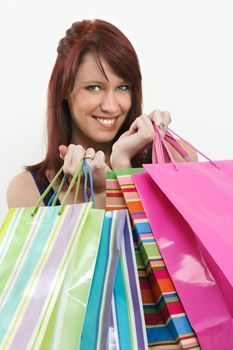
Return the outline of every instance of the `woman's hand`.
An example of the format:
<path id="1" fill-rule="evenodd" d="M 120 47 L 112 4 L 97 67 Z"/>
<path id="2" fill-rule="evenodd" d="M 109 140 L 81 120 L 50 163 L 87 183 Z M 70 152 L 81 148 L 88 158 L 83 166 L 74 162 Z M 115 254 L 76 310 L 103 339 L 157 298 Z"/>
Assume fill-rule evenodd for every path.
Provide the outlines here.
<path id="1" fill-rule="evenodd" d="M 152 123 L 154 123 L 158 126 L 159 126 L 161 133 L 164 138 L 166 131 L 166 130 L 171 122 L 172 121 L 171 117 L 170 112 L 166 111 L 161 111 L 156 109 L 151 113 L 148 116 Z"/>
<path id="2" fill-rule="evenodd" d="M 94 190 L 95 194 L 105 193 L 106 187 L 106 180 L 105 175 L 108 170 L 110 170 L 105 161 L 105 154 L 101 151 L 94 152 L 96 151 L 92 148 L 89 148 L 86 150 L 80 145 L 72 144 L 68 146 L 61 145 L 59 148 L 61 158 L 65 160 L 64 161 L 63 170 L 65 174 L 72 176 L 74 175 L 75 171 L 83 158 L 87 157 L 86 159 L 91 169 L 93 178 Z"/>
<path id="3" fill-rule="evenodd" d="M 122 134 L 112 148 L 112 153 L 110 159 L 111 164 L 113 169 L 122 168 L 126 168 L 131 167 L 131 159 L 138 153 L 146 148 L 151 144 L 154 139 L 155 135 L 154 130 L 153 123 L 156 123 L 160 128 L 162 135 L 164 136 L 167 128 L 171 121 L 170 112 L 162 112 L 158 110 L 154 110 L 151 114 L 147 116 L 143 114 L 137 118 L 135 120 L 130 127 L 129 130 Z"/>

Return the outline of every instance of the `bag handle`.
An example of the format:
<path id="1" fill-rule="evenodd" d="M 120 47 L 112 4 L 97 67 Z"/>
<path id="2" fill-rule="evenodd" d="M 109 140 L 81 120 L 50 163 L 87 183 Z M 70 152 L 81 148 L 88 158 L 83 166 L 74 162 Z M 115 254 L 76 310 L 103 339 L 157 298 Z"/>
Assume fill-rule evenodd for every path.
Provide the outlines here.
<path id="1" fill-rule="evenodd" d="M 77 197 L 79 192 L 80 187 L 81 177 L 84 171 L 84 193 L 85 201 L 88 202 L 87 191 L 88 173 L 89 177 L 91 192 L 91 196 L 93 204 L 93 207 L 95 207 L 93 181 L 91 169 L 89 165 L 86 160 L 82 159 L 79 164 L 71 181 L 63 199 L 61 203 L 58 215 L 61 215 L 63 211 L 66 204 L 67 198 L 72 190 L 76 185 L 74 200 L 74 205 L 77 201 Z M 58 172 L 51 181 L 49 185 L 44 192 L 40 197 L 36 203 L 34 208 L 31 214 L 32 217 L 38 212 L 39 205 L 50 190 L 54 185 L 57 180 L 63 171 L 63 167 L 61 167 Z M 55 206 L 57 202 L 59 196 L 65 183 L 67 180 L 68 176 L 64 175 L 61 183 L 59 187 L 55 193 L 54 193 L 49 202 L 50 206 Z"/>
<path id="2" fill-rule="evenodd" d="M 177 141 L 172 134 L 168 131 L 167 131 L 165 135 L 165 140 L 174 147 L 174 148 L 183 158 L 185 160 L 188 162 L 191 161 L 189 162 L 193 161 L 193 160 L 189 154 L 187 152 Z"/>
<path id="3" fill-rule="evenodd" d="M 176 163 L 171 153 L 164 140 L 165 140 L 174 147 L 179 154 L 188 162 L 192 162 L 193 160 L 192 159 L 187 152 L 177 141 L 174 137 L 173 134 L 176 136 L 191 148 L 208 160 L 212 163 L 215 167 L 220 168 L 217 164 L 204 154 L 179 135 L 169 128 L 167 129 L 164 138 L 162 135 L 161 131 L 156 123 L 154 123 L 155 137 L 152 147 L 152 162 L 155 163 L 157 158 L 158 163 L 165 162 L 164 155 L 164 149 L 166 150 L 168 154 L 171 161 L 176 169 L 177 171 Z"/>
<path id="4" fill-rule="evenodd" d="M 91 194 L 92 204 L 93 202 L 93 208 L 97 207 L 95 205 L 94 192 L 94 188 L 92 172 L 90 166 L 85 159 L 84 161 L 83 159 L 83 168 L 85 177 L 84 186 L 84 193 L 85 201 L 88 202 L 87 189 L 88 174 L 89 174 L 89 178 Z"/>
<path id="5" fill-rule="evenodd" d="M 59 195 L 60 195 L 61 191 L 63 188 L 65 183 L 68 179 L 69 177 L 68 175 L 64 175 L 61 183 L 58 188 L 54 193 L 50 199 L 48 203 L 48 206 L 55 206 L 58 200 Z"/>
<path id="6" fill-rule="evenodd" d="M 89 174 L 89 179 L 91 191 L 91 196 L 93 203 L 94 208 L 95 206 L 94 200 L 94 196 L 93 179 L 91 169 L 89 165 L 86 161 L 87 160 L 83 160 L 83 170 L 78 177 L 77 181 L 75 194 L 73 203 L 75 204 L 77 202 L 77 198 L 79 191 L 80 184 L 81 178 L 82 173 L 84 173 L 84 194 L 85 202 L 88 202 L 87 190 L 88 176 Z M 64 183 L 68 180 L 69 176 L 65 174 L 60 185 L 53 195 L 50 199 L 48 205 L 48 206 L 52 206 L 56 205 L 60 193 L 64 186 Z"/>

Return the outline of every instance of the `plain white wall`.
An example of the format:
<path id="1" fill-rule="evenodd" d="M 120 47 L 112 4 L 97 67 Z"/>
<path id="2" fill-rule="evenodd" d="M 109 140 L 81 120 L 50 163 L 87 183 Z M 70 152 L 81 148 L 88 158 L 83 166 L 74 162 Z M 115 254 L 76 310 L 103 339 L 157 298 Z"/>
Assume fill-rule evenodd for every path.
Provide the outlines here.
<path id="1" fill-rule="evenodd" d="M 232 159 L 233 147 L 232 135 L 233 129 L 233 112 L 232 99 L 233 77 L 233 0 L 148 0 L 144 2 L 132 0 L 119 0 L 115 2 L 106 0 L 91 1 L 70 0 L 62 1 L 54 0 L 37 2 L 26 0 L 9 0 L 0 4 L 0 95 L 1 101 L 0 116 L 1 120 L 0 145 L 1 174 L 0 189 L 0 223 L 7 212 L 6 197 L 6 188 L 11 178 L 22 170 L 23 165 L 41 161 L 45 150 L 45 118 L 47 85 L 55 59 L 58 42 L 73 22 L 78 20 L 100 18 L 111 22 L 120 28 L 129 38 L 137 51 L 141 64 L 144 92 L 144 112 L 148 113 L 155 108 L 170 111 L 173 119 L 171 127 L 213 159 Z"/>

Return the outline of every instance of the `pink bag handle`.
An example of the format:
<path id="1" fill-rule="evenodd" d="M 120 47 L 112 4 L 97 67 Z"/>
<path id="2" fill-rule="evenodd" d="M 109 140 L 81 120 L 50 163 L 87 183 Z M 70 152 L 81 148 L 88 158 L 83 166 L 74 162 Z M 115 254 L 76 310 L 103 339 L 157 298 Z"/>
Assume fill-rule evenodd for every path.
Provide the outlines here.
<path id="1" fill-rule="evenodd" d="M 193 160 L 187 152 L 177 141 L 172 134 L 168 131 L 167 130 L 164 139 L 176 149 L 178 153 L 182 156 L 184 160 L 189 161 L 187 162 L 193 161 Z"/>
<path id="2" fill-rule="evenodd" d="M 155 136 L 152 147 L 152 163 L 156 163 L 156 158 L 157 156 L 157 161 L 160 165 L 160 163 L 165 163 L 164 150 L 164 149 L 167 151 L 168 155 L 176 170 L 178 170 L 176 166 L 176 163 L 169 149 L 165 143 L 162 136 L 161 131 L 158 126 L 154 122 Z"/>
<path id="3" fill-rule="evenodd" d="M 215 166 L 218 168 L 220 168 L 217 164 L 196 148 L 176 133 L 169 128 L 166 131 L 164 138 L 163 137 L 159 128 L 156 123 L 154 123 L 155 135 L 156 133 L 155 138 L 152 147 L 152 163 L 156 163 L 156 155 L 157 157 L 157 162 L 160 163 L 165 162 L 164 153 L 164 149 L 166 150 L 168 154 L 171 161 L 176 169 L 177 169 L 175 160 L 174 159 L 169 149 L 164 141 L 165 140 L 174 147 L 179 154 L 183 157 L 183 159 L 189 162 L 193 161 L 191 157 L 189 155 L 177 141 L 172 134 L 176 135 L 176 136 L 191 148 L 208 160 Z"/>

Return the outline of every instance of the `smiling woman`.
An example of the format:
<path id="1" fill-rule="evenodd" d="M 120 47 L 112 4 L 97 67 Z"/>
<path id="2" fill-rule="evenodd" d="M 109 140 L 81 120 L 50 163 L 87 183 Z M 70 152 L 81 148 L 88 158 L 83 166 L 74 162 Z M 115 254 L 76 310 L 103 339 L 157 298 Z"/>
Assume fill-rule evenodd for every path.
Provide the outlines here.
<path id="1" fill-rule="evenodd" d="M 164 133 L 171 120 L 170 113 L 156 110 L 148 116 L 142 114 L 142 88 L 140 67 L 136 53 L 130 42 L 122 32 L 111 24 L 102 20 L 85 20 L 75 23 L 67 30 L 66 35 L 60 42 L 57 50 L 58 54 L 52 73 L 48 88 L 47 119 L 47 152 L 44 160 L 38 164 L 27 167 L 25 171 L 15 177 L 11 182 L 8 188 L 8 207 L 20 207 L 33 206 L 43 191 L 62 165 L 65 173 L 72 176 L 81 159 L 85 156 L 93 172 L 95 198 L 97 207 L 101 208 L 105 207 L 105 174 L 107 170 L 141 165 L 151 161 L 151 144 L 154 137 L 154 130 L 152 122 L 162 125 Z M 48 204 L 49 200 L 59 185 L 61 178 L 44 200 L 44 205 Z M 67 202 L 72 203 L 75 194 L 71 192 Z M 81 190 L 77 201 L 84 201 Z M 61 192 L 59 199 L 63 198 L 65 192 Z"/>
<path id="2" fill-rule="evenodd" d="M 86 53 L 77 73 L 74 87 L 68 99 L 68 102 L 72 118 L 72 135 L 71 142 L 75 144 L 82 144 L 86 150 L 90 144 L 95 149 L 104 151 L 107 163 L 110 165 L 109 161 L 111 152 L 111 141 L 113 140 L 123 124 L 131 107 L 131 91 L 128 84 L 121 79 L 112 69 L 105 60 L 104 58 L 100 57 L 100 60 L 107 79 L 104 76 L 98 65 L 97 59 L 93 53 Z"/>

